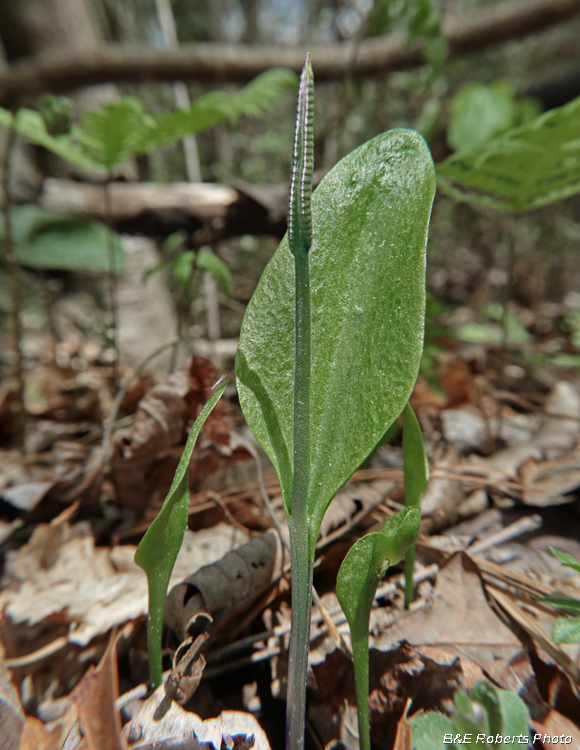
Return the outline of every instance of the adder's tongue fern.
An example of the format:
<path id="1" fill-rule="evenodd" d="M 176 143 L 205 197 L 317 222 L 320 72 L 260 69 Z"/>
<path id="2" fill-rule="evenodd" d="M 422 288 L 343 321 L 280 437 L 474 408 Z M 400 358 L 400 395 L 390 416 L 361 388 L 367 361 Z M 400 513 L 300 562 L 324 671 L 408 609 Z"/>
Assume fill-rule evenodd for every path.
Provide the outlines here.
<path id="1" fill-rule="evenodd" d="M 314 97 L 311 58 L 307 53 L 300 81 L 294 146 L 292 161 L 288 216 L 288 230 L 289 246 L 295 260 L 295 287 L 294 410 L 293 441 L 294 467 L 291 497 L 290 536 L 291 546 L 292 582 L 291 640 L 290 644 L 287 713 L 287 749 L 294 750 L 303 747 L 307 665 L 311 611 L 312 565 L 308 547 L 309 529 L 308 496 L 311 462 L 310 449 L 311 322 L 309 252 L 312 242 L 311 187 L 313 164 L 313 113 Z"/>

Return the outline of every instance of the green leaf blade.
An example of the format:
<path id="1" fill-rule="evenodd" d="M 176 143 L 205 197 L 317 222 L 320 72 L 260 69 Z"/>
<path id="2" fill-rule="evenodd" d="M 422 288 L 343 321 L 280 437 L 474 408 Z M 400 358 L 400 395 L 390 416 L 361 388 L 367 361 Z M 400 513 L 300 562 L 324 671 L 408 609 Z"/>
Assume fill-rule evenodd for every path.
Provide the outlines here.
<path id="1" fill-rule="evenodd" d="M 309 508 L 311 519 L 311 545 L 326 509 L 334 494 L 364 459 L 403 409 L 416 379 L 422 350 L 425 303 L 424 279 L 426 234 L 435 187 L 432 160 L 423 139 L 413 131 L 395 130 L 376 137 L 343 159 L 322 181 L 312 197 L 313 244 L 309 253 L 312 315 L 311 426 L 312 463 Z M 236 366 L 240 399 L 247 422 L 277 468 L 287 513 L 292 480 L 294 261 L 284 238 L 263 275 L 244 317 Z"/>
<path id="2" fill-rule="evenodd" d="M 165 599 L 172 571 L 180 549 L 187 526 L 189 501 L 188 475 L 189 465 L 195 443 L 203 425 L 230 382 L 226 381 L 218 387 L 208 400 L 194 423 L 189 435 L 169 492 L 159 513 L 150 526 L 140 543 L 135 553 L 135 562 L 146 572 L 149 592 L 148 641 L 151 680 L 156 688 L 162 682 L 161 639 Z"/>
<path id="3" fill-rule="evenodd" d="M 580 191 L 580 142 L 579 133 L 580 97 L 563 106 L 545 113 L 529 124 L 511 130 L 490 140 L 480 147 L 455 153 L 437 166 L 437 179 L 439 187 L 446 193 L 461 201 L 472 202 L 506 211 L 524 211 L 531 210 L 568 197 Z"/>
<path id="4" fill-rule="evenodd" d="M 230 271 L 224 262 L 216 255 L 212 251 L 201 249 L 198 252 L 196 258 L 196 265 L 199 270 L 207 272 L 211 274 L 215 280 L 221 287 L 224 293 L 229 297 L 231 292 L 232 279 Z"/>
<path id="5" fill-rule="evenodd" d="M 550 550 L 553 555 L 566 567 L 570 567 L 577 572 L 580 573 L 580 562 L 574 557 L 568 553 L 560 551 L 556 549 L 551 547 Z"/>
<path id="6" fill-rule="evenodd" d="M 368 638 L 368 624 L 370 612 L 378 584 L 384 575 L 388 567 L 397 563 L 402 559 L 410 545 L 414 543 L 420 528 L 420 512 L 418 508 L 409 508 L 394 515 L 385 522 L 379 531 L 368 534 L 357 541 L 351 548 L 343 561 L 338 574 L 336 590 L 337 597 L 353 632 L 365 632 Z"/>

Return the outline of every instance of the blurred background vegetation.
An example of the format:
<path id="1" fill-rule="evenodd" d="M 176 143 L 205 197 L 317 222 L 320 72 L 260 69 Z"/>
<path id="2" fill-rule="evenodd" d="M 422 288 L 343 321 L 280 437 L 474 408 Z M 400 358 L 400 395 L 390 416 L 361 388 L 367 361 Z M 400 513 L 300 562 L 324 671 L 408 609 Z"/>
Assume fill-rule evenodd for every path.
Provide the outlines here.
<path id="1" fill-rule="evenodd" d="M 0 35 L 4 49 L 0 80 L 0 105 L 15 111 L 21 107 L 37 109 L 51 86 L 29 87 L 14 93 L 14 77 L 28 65 L 38 71 L 70 53 L 74 66 L 84 53 L 99 65 L 97 50 L 122 48 L 156 52 L 172 45 L 162 18 L 169 9 L 178 42 L 184 50 L 223 54 L 223 71 L 212 65 L 182 86 L 191 102 L 212 91 L 238 93 L 242 84 L 229 55 L 239 47 L 250 61 L 267 49 L 284 66 L 288 51 L 312 49 L 316 77 L 318 50 L 341 50 L 342 68 L 333 76 L 328 60 L 316 85 L 315 169 L 325 171 L 356 146 L 388 128 L 411 127 L 424 134 L 437 164 L 459 151 L 476 149 L 513 128 L 533 121 L 540 113 L 565 104 L 580 95 L 580 2 L 558 0 L 549 11 L 547 3 L 498 0 L 177 0 L 22 0 L 0 5 Z M 472 343 L 511 344 L 523 357 L 522 368 L 559 357 L 561 366 L 580 365 L 580 273 L 578 195 L 518 215 L 455 200 L 439 190 L 436 198 L 428 248 L 429 327 L 425 369 L 431 375 L 440 351 L 450 347 L 455 336 Z M 159 267 L 174 297 L 180 334 L 195 339 L 236 338 L 245 304 L 284 230 L 284 221 L 247 232 L 243 221 L 222 227 L 219 221 L 185 226 L 117 222 L 109 215 L 111 229 L 153 237 L 160 255 L 141 272 Z M 252 193 L 251 187 L 279 190 L 288 179 L 296 90 L 290 86 L 258 113 L 226 118 L 196 135 L 201 180 Z M 110 76 L 96 76 L 100 85 L 81 89 L 73 71 L 53 91 L 72 97 L 72 121 L 78 124 L 85 109 L 94 109 L 123 95 L 139 98 L 146 112 L 156 116 L 175 110 L 177 92 L 167 76 Z M 11 160 L 11 200 L 15 205 L 41 202 L 46 179 L 54 176 L 99 183 L 104 177 L 69 166 L 40 148 L 23 145 Z M 171 183 L 190 180 L 182 143 L 177 142 L 140 155 L 108 176 L 114 180 Z M 32 269 L 31 253 L 21 249 L 26 309 L 40 327 L 43 294 L 53 304 L 49 289 L 73 291 L 89 283 L 74 267 L 45 262 L 43 276 Z M 357 62 L 369 46 L 393 43 L 420 48 L 418 63 L 394 65 L 401 68 L 358 73 Z M 488 22 L 486 39 L 458 45 L 453 24 L 484 18 L 497 13 L 498 38 Z M 218 281 L 219 334 L 209 330 L 203 276 Z M 78 255 L 89 258 L 82 245 L 96 241 L 94 230 L 77 226 Z M 97 313 L 82 335 L 104 335 L 106 314 Z M 5 273 L 0 290 L 0 308 L 7 322 L 10 303 Z M 195 265 L 194 253 L 211 251 L 222 264 L 206 260 Z M 97 308 L 107 308 L 106 293 L 97 285 Z M 2 360 L 6 370 L 13 359 L 7 353 Z M 36 229 L 28 239 L 38 241 Z"/>

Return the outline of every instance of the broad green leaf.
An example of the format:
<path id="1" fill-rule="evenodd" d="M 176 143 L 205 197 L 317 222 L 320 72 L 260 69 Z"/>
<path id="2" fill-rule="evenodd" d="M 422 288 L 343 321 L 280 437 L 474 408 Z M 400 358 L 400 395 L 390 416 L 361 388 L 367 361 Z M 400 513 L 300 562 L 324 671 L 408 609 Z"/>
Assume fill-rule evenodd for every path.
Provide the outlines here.
<path id="1" fill-rule="evenodd" d="M 480 148 L 493 137 L 507 130 L 515 124 L 515 91 L 511 83 L 505 80 L 499 80 L 489 84 L 473 83 L 465 84 L 451 102 L 451 113 L 448 131 L 448 141 L 454 150 L 461 151 Z"/>
<path id="2" fill-rule="evenodd" d="M 580 615 L 580 600 L 569 597 L 546 596 L 538 598 L 538 601 L 549 604 L 555 608 L 574 614 Z"/>
<path id="3" fill-rule="evenodd" d="M 478 203 L 507 211 L 527 211 L 573 195 L 580 190 L 580 97 L 565 105 L 545 113 L 529 124 L 511 130 L 492 139 L 479 148 L 458 152 L 437 166 L 437 177 L 439 188 L 459 200 Z"/>
<path id="4" fill-rule="evenodd" d="M 580 617 L 560 617 L 555 620 L 551 629 L 551 635 L 553 640 L 558 643 L 571 644 L 580 643 Z"/>
<path id="5" fill-rule="evenodd" d="M 171 113 L 148 118 L 138 136 L 135 146 L 137 152 L 148 153 L 159 147 L 172 143 L 191 133 L 197 133 L 224 121 L 235 123 L 240 115 L 260 116 L 264 110 L 271 108 L 286 89 L 296 87 L 298 79 L 292 71 L 282 68 L 275 68 L 260 75 L 237 93 L 231 94 L 220 92 L 211 92 L 198 98 L 187 111 L 179 109 Z"/>
<path id="6" fill-rule="evenodd" d="M 394 130 L 378 136 L 344 158 L 320 183 L 312 198 L 313 244 L 309 253 L 312 321 L 311 412 L 311 479 L 308 510 L 311 518 L 311 545 L 326 509 L 334 494 L 366 457 L 405 406 L 417 376 L 423 341 L 425 301 L 425 244 L 434 191 L 433 164 L 424 140 L 414 131 Z M 249 426 L 276 467 L 288 516 L 293 472 L 293 403 L 295 280 L 294 260 L 285 237 L 267 267 L 244 315 L 236 364 L 240 402 Z"/>
<path id="7" fill-rule="evenodd" d="M 419 505 L 429 478 L 429 467 L 427 457 L 425 452 L 422 432 L 416 415 L 408 402 L 403 411 L 403 446 L 405 502 L 407 507 Z"/>
<path id="8" fill-rule="evenodd" d="M 232 279 L 229 269 L 223 261 L 211 251 L 200 249 L 197 254 L 196 261 L 197 268 L 202 271 L 209 272 L 220 285 L 225 294 L 229 297 L 231 290 Z"/>
<path id="9" fill-rule="evenodd" d="M 554 548 L 550 547 L 551 553 L 566 567 L 570 567 L 580 574 L 580 562 L 576 558 L 569 554 L 558 550 Z"/>
<path id="10" fill-rule="evenodd" d="M 162 682 L 161 649 L 161 637 L 166 594 L 173 568 L 182 543 L 188 520 L 189 492 L 188 481 L 191 456 L 200 430 L 229 383 L 225 381 L 213 393 L 202 409 L 191 430 L 169 492 L 159 513 L 140 542 L 135 554 L 135 562 L 146 572 L 149 592 L 148 643 L 151 680 L 156 687 Z"/>
<path id="11" fill-rule="evenodd" d="M 451 734 L 454 738 L 456 735 L 451 719 L 447 716 L 438 712 L 431 711 L 415 717 L 412 724 L 412 742 L 414 750 L 446 750 L 456 748 L 454 744 L 444 743 L 445 736 Z"/>
<path id="12" fill-rule="evenodd" d="M 377 532 L 369 533 L 357 541 L 350 549 L 343 561 L 338 574 L 336 588 L 337 597 L 350 626 L 352 633 L 365 632 L 368 637 L 368 625 L 370 612 L 378 584 L 385 574 L 388 567 L 397 563 L 404 557 L 406 551 L 414 542 L 419 531 L 420 521 L 420 512 L 417 507 L 406 509 L 390 517 Z"/>
<path id="13" fill-rule="evenodd" d="M 69 134 L 53 136 L 48 133 L 43 119 L 39 112 L 27 109 L 19 109 L 15 118 L 15 127 L 18 133 L 31 143 L 40 145 L 64 159 L 84 169 L 102 171 L 104 168 L 101 162 L 92 156 L 78 144 L 74 137 L 75 129 Z"/>
<path id="14" fill-rule="evenodd" d="M 109 253 L 108 242 L 112 242 L 114 271 L 121 272 L 124 268 L 124 254 L 117 235 L 111 232 L 102 224 L 77 217 L 52 211 L 33 205 L 14 206 L 11 211 L 14 245 L 19 264 L 36 268 L 105 271 L 109 271 Z M 0 217 L 0 238 L 3 234 L 3 217 Z"/>

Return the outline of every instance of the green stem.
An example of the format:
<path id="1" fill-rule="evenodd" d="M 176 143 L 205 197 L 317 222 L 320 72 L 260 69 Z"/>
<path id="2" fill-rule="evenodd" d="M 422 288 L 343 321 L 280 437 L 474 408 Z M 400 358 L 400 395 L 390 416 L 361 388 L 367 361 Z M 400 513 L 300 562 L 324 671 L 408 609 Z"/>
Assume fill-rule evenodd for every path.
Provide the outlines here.
<path id="1" fill-rule="evenodd" d="M 405 562 L 405 576 L 404 605 L 407 610 L 414 599 L 414 584 L 413 580 L 416 545 L 414 544 L 406 551 Z"/>
<path id="2" fill-rule="evenodd" d="M 291 549 L 292 583 L 291 593 L 292 603 L 287 706 L 287 750 L 301 750 L 304 746 L 304 729 L 306 698 L 306 683 L 312 600 L 313 563 L 309 551 L 309 529 L 308 498 L 310 475 L 310 401 L 311 333 L 310 282 L 308 253 L 312 240 L 312 226 L 310 206 L 313 159 L 313 79 L 309 53 L 301 75 L 290 190 L 288 224 L 289 246 L 295 260 L 296 317 L 295 324 L 294 419 L 293 433 L 294 453 L 294 467 L 291 497 L 290 535 Z"/>
<path id="3" fill-rule="evenodd" d="M 353 658 L 355 677 L 355 686 L 360 750 L 371 750 L 370 737 L 369 681 L 369 633 L 370 613 L 359 633 L 351 632 L 353 648 Z"/>

